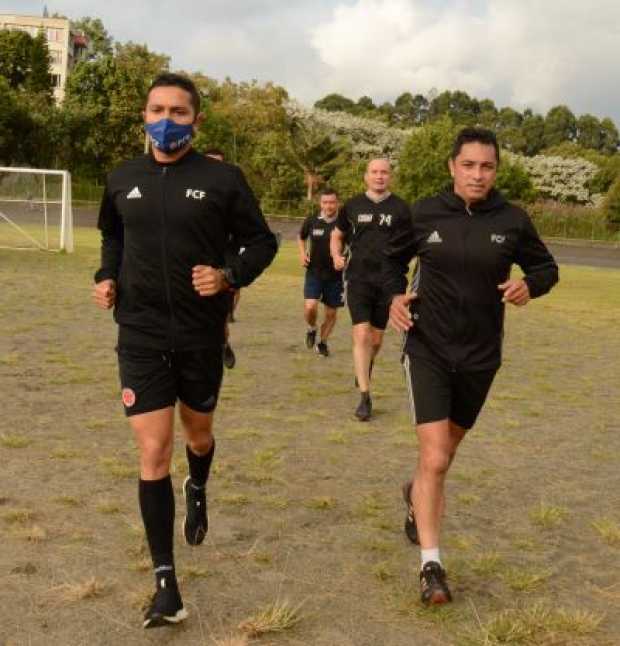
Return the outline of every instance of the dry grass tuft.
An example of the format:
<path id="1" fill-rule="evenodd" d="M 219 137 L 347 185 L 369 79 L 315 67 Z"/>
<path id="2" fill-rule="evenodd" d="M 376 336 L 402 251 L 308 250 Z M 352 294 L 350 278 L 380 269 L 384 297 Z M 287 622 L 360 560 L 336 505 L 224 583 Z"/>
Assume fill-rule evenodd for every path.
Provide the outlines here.
<path id="1" fill-rule="evenodd" d="M 15 528 L 11 533 L 12 536 L 34 543 L 38 543 L 47 539 L 48 535 L 46 530 L 40 526 L 35 524 L 29 527 L 23 527 Z"/>
<path id="2" fill-rule="evenodd" d="M 81 583 L 71 584 L 67 583 L 57 586 L 50 591 L 58 595 L 61 600 L 68 603 L 72 603 L 101 597 L 108 592 L 109 588 L 106 584 L 100 581 L 94 577 L 91 578 Z"/>
<path id="3" fill-rule="evenodd" d="M 247 635 L 230 635 L 230 636 L 213 640 L 213 646 L 248 646 L 249 642 Z"/>
<path id="4" fill-rule="evenodd" d="M 530 607 L 506 610 L 501 612 L 484 624 L 480 623 L 480 632 L 469 635 L 465 638 L 465 644 L 491 646 L 509 644 L 538 644 L 542 645 L 561 644 L 573 644 L 578 643 L 579 638 L 590 635 L 595 632 L 602 620 L 602 616 L 582 610 L 570 610 L 551 608 L 542 602 L 538 602 Z"/>
<path id="5" fill-rule="evenodd" d="M 605 542 L 606 542 L 610 545 L 620 545 L 620 525 L 615 521 L 608 517 L 604 517 L 592 522 L 593 527 Z"/>
<path id="6" fill-rule="evenodd" d="M 24 448 L 30 445 L 31 441 L 23 436 L 12 433 L 2 433 L 0 436 L 0 444 L 6 448 Z"/>
<path id="7" fill-rule="evenodd" d="M 551 529 L 562 523 L 568 515 L 568 510 L 562 506 L 549 505 L 542 501 L 534 509 L 530 510 L 529 515 L 531 522 L 535 525 L 544 529 Z"/>
<path id="8" fill-rule="evenodd" d="M 18 525 L 25 524 L 34 520 L 36 516 L 35 512 L 29 509 L 23 508 L 10 508 L 2 514 L 2 518 L 8 523 Z"/>
<path id="9" fill-rule="evenodd" d="M 307 500 L 303 505 L 311 509 L 323 510 L 335 508 L 336 502 L 335 498 L 328 496 L 320 496 Z"/>
<path id="10" fill-rule="evenodd" d="M 293 628 L 301 621 L 302 617 L 300 613 L 301 605 L 292 606 L 288 600 L 282 600 L 276 599 L 273 603 L 267 606 L 257 613 L 241 622 L 237 628 L 250 637 L 258 637 L 265 634 L 272 633 L 281 633 Z"/>

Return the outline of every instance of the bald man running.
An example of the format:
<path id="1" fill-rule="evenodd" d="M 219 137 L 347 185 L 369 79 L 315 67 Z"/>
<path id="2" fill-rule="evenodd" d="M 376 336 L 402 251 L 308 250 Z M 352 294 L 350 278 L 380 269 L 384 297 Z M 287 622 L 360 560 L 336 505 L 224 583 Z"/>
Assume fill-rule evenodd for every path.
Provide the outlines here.
<path id="1" fill-rule="evenodd" d="M 374 360 L 380 350 L 389 312 L 389 300 L 381 285 L 382 264 L 385 250 L 392 231 L 408 224 L 410 216 L 409 208 L 405 201 L 390 192 L 391 166 L 388 159 L 378 159 L 369 160 L 364 177 L 367 190 L 347 201 L 340 211 L 335 227 L 331 235 L 330 250 L 336 270 L 342 270 L 346 263 L 343 253 L 344 240 L 348 240 L 350 248 L 350 258 L 345 272 L 346 298 L 353 324 L 353 358 L 357 385 L 360 391 L 360 402 L 354 414 L 361 421 L 369 421 L 372 411 L 372 403 L 370 395 L 370 377 Z"/>

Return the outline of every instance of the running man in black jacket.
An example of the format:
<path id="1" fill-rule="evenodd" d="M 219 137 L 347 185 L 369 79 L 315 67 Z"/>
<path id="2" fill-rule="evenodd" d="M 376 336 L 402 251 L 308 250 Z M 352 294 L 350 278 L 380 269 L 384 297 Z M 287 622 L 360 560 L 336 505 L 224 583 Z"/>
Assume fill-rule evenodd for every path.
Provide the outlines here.
<path id="1" fill-rule="evenodd" d="M 369 421 L 372 411 L 372 403 L 370 395 L 370 381 L 373 364 L 380 349 L 388 319 L 389 297 L 382 284 L 382 269 L 385 251 L 391 234 L 409 220 L 410 212 L 408 205 L 399 197 L 390 192 L 391 166 L 387 159 L 373 159 L 368 163 L 364 178 L 367 191 L 348 200 L 339 212 L 336 226 L 331 235 L 331 252 L 336 270 L 341 270 L 346 266 L 343 251 L 345 238 L 349 241 L 350 257 L 345 271 L 346 299 L 352 320 L 353 354 L 356 383 L 360 391 L 360 401 L 354 415 L 361 421 Z"/>
<path id="2" fill-rule="evenodd" d="M 499 160 L 499 148 L 494 134 L 487 130 L 466 127 L 456 138 L 449 165 L 453 180 L 453 189 L 414 204 L 410 222 L 392 238 L 388 251 L 384 277 L 386 288 L 391 294 L 390 323 L 395 328 L 406 333 L 404 363 L 419 444 L 418 461 L 414 479 L 404 485 L 403 492 L 408 509 L 404 529 L 412 542 L 419 543 L 422 549 L 421 592 L 423 602 L 430 604 L 444 603 L 451 600 L 439 554 L 439 539 L 444 500 L 444 481 L 460 442 L 476 420 L 500 365 L 505 304 L 526 305 L 529 300 L 547 293 L 558 280 L 558 267 L 523 210 L 507 202 L 494 187 Z M 407 265 L 415 255 L 419 258 L 411 291 L 405 295 Z M 520 265 L 524 278 L 510 278 L 512 264 Z"/>
<path id="3" fill-rule="evenodd" d="M 140 452 L 139 503 L 156 576 L 156 592 L 144 618 L 144 628 L 180 622 L 186 617 L 175 574 L 173 554 L 174 496 L 169 472 L 172 453 L 175 403 L 179 400 L 179 412 L 185 434 L 189 474 L 183 487 L 187 507 L 183 533 L 188 544 L 199 545 L 209 530 L 205 489 L 215 448 L 212 425 L 222 377 L 222 352 L 225 324 L 229 309 L 227 290 L 250 284 L 272 261 L 277 244 L 239 168 L 198 154 L 191 147 L 192 135 L 201 118 L 199 94 L 191 81 L 173 73 L 158 76 L 149 90 L 143 116 L 152 144 L 152 153 L 122 164 L 108 175 L 98 225 L 102 233 L 101 267 L 95 274 L 94 301 L 105 310 L 114 306 L 114 317 L 119 326 L 118 354 L 123 403 Z M 224 263 L 229 236 L 246 250 Z"/>

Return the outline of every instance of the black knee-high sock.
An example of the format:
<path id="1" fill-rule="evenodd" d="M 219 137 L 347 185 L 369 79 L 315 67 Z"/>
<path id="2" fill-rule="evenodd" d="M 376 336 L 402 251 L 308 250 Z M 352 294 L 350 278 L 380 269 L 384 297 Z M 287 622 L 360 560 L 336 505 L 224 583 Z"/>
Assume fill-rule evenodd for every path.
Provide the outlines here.
<path id="1" fill-rule="evenodd" d="M 208 478 L 215 449 L 215 441 L 214 439 L 212 445 L 208 453 L 203 456 L 199 456 L 192 451 L 188 445 L 186 445 L 186 453 L 188 461 L 190 476 L 193 484 L 198 487 L 201 487 L 205 485 Z"/>
<path id="2" fill-rule="evenodd" d="M 139 504 L 153 563 L 158 580 L 163 576 L 174 579 L 173 536 L 175 509 L 174 495 L 170 475 L 158 480 L 139 480 Z"/>

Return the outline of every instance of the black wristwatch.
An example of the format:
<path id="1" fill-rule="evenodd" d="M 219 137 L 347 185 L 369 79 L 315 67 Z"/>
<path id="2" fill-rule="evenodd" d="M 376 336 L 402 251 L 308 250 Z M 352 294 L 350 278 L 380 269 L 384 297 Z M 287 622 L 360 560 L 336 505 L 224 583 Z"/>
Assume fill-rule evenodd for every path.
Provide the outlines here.
<path id="1" fill-rule="evenodd" d="M 229 286 L 233 288 L 237 288 L 238 286 L 236 278 L 232 268 L 228 267 L 222 267 L 221 270 L 224 277 Z"/>

